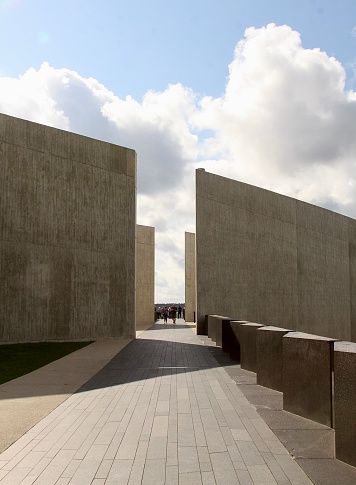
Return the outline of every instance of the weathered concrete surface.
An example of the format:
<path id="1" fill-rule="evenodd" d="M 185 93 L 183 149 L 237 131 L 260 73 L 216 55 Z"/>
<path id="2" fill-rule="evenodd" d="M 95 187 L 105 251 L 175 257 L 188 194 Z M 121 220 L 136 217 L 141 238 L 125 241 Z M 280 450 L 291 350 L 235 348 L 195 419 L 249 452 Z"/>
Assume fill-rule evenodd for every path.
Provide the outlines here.
<path id="1" fill-rule="evenodd" d="M 258 329 L 256 333 L 256 349 L 257 353 L 256 358 L 257 360 L 256 364 L 257 384 L 282 392 L 283 392 L 283 336 L 291 330 L 278 327 L 266 326 Z"/>
<path id="2" fill-rule="evenodd" d="M 216 345 L 223 347 L 223 339 L 226 339 L 226 329 L 228 326 L 231 330 L 230 323 L 234 318 L 222 316 L 218 319 L 216 327 Z"/>
<path id="3" fill-rule="evenodd" d="M 233 331 L 232 332 L 231 322 L 233 319 L 227 319 L 222 321 L 221 334 L 221 347 L 223 351 L 229 353 L 232 348 L 237 346 L 238 344 L 236 337 Z"/>
<path id="4" fill-rule="evenodd" d="M 356 340 L 356 221 L 324 209 L 303 202 L 243 183 L 208 173 L 199 168 L 196 173 L 196 241 L 197 293 L 197 327 L 207 314 L 236 315 L 240 318 L 256 322 L 266 322 L 270 325 L 290 328 L 296 330 L 344 340 Z"/>
<path id="5" fill-rule="evenodd" d="M 335 421 L 334 425 L 335 431 L 335 440 L 336 458 L 356 467 L 356 344 L 348 342 L 335 342 L 334 347 L 334 411 Z"/>
<path id="6" fill-rule="evenodd" d="M 155 262 L 155 228 L 147 226 L 137 225 L 136 231 L 136 326 L 139 327 L 143 325 L 151 325 L 155 322 L 154 311 L 154 284 Z"/>
<path id="7" fill-rule="evenodd" d="M 332 365 L 334 340 L 327 338 L 299 332 L 290 332 L 283 336 L 283 409 L 287 411 L 328 426 L 333 427 L 332 390 Z"/>
<path id="8" fill-rule="evenodd" d="M 216 344 L 218 346 L 223 347 L 223 334 L 224 332 L 224 349 L 226 352 L 227 340 L 226 342 L 227 335 L 225 331 L 223 332 L 223 326 L 229 325 L 233 318 L 217 315 L 207 315 L 208 327 L 208 337 L 212 339 Z M 233 338 L 231 334 L 228 329 L 228 335 Z"/>
<path id="9" fill-rule="evenodd" d="M 0 262 L 1 274 L 0 297 L 0 342 L 52 340 L 78 340 L 114 338 L 133 338 L 135 333 L 135 236 L 136 214 L 136 155 L 133 150 L 0 114 L 0 187 L 2 200 L 0 208 Z"/>
<path id="10" fill-rule="evenodd" d="M 252 372 L 256 372 L 257 368 L 257 330 L 264 325 L 256 323 L 248 322 L 241 325 L 237 327 L 239 338 L 241 357 L 240 356 L 241 368 Z"/>
<path id="11" fill-rule="evenodd" d="M 220 317 L 217 315 L 208 315 L 208 337 L 215 342 L 216 342 L 216 329 L 217 321 Z"/>
<path id="12" fill-rule="evenodd" d="M 193 233 L 185 232 L 185 320 L 188 322 L 195 322 L 196 304 L 196 268 L 195 245 L 195 234 Z"/>
<path id="13" fill-rule="evenodd" d="M 230 358 L 239 362 L 241 361 L 241 352 L 240 341 L 239 326 L 249 322 L 245 320 L 236 320 L 230 322 L 231 333 L 229 330 L 227 336 L 231 339 L 229 343 L 225 345 L 225 338 L 224 343 L 223 349 L 228 348 L 230 354 Z"/>

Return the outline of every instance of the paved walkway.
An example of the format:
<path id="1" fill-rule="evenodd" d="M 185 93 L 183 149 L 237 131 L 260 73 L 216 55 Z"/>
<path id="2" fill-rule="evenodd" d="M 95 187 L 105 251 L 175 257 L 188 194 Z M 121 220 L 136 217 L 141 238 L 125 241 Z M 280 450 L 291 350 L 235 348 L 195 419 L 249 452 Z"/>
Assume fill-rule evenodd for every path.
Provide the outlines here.
<path id="1" fill-rule="evenodd" d="M 0 385 L 0 453 L 2 452 L 74 393 L 94 375 L 104 367 L 111 359 L 132 340 L 123 340 L 99 341 L 87 346 L 80 350 L 72 353 L 37 370 L 21 377 Z"/>
<path id="2" fill-rule="evenodd" d="M 138 339 L 129 343 L 75 393 L 65 400 L 0 455 L 0 484 L 87 485 L 91 484 L 148 485 L 170 484 L 189 485 L 289 485 L 308 485 L 313 483 L 260 416 L 236 383 L 219 364 L 209 349 L 190 327 L 179 321 L 177 326 L 157 324 L 141 334 Z"/>

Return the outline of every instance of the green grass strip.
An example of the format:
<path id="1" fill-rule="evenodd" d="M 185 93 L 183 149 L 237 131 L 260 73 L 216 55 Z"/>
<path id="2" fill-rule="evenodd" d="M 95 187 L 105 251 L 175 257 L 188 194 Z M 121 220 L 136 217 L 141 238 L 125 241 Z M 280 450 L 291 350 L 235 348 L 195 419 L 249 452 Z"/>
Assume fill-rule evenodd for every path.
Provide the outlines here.
<path id="1" fill-rule="evenodd" d="M 42 342 L 40 343 L 32 343 L 16 344 L 0 345 L 0 384 L 4 383 L 24 375 L 88 345 L 93 342 Z"/>

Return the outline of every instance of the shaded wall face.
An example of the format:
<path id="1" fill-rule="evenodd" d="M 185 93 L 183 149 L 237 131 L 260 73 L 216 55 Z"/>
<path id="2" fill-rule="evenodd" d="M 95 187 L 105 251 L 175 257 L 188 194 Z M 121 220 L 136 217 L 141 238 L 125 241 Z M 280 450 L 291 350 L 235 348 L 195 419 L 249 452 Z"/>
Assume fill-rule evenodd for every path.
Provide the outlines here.
<path id="1" fill-rule="evenodd" d="M 346 340 L 351 340 L 355 311 L 352 306 L 355 285 L 354 234 L 356 222 L 348 218 L 314 206 L 252 186 L 197 170 L 196 189 L 197 300 L 198 321 L 203 322 L 204 314 L 219 314 L 238 319 L 279 326 Z"/>
<path id="2" fill-rule="evenodd" d="M 151 326 L 154 322 L 154 283 L 155 261 L 155 229 L 152 227 L 137 225 L 136 248 L 136 324 L 137 326 L 150 324 Z"/>
<path id="3" fill-rule="evenodd" d="M 194 322 L 194 312 L 196 312 L 196 268 L 195 245 L 195 234 L 186 232 L 185 235 L 185 317 L 186 321 L 190 322 Z"/>
<path id="4" fill-rule="evenodd" d="M 135 231 L 136 209 L 136 156 L 135 151 L 0 114 L 0 185 L 2 196 L 1 213 L 0 271 L 1 277 L 0 300 L 0 340 L 5 342 L 56 339 L 91 339 L 134 336 L 135 328 L 132 313 L 135 303 Z"/>

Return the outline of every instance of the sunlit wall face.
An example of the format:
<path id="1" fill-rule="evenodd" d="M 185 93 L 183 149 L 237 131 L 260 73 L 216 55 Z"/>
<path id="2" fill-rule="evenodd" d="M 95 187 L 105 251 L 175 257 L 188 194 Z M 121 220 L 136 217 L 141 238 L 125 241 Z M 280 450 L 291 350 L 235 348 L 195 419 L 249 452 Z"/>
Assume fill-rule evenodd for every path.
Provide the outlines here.
<path id="1" fill-rule="evenodd" d="M 203 323 L 206 314 L 223 315 L 234 319 L 284 327 L 327 337 L 349 340 L 355 339 L 356 319 L 355 302 L 356 280 L 356 221 L 328 210 L 256 187 L 212 174 L 201 170 L 197 170 L 196 216 L 197 298 L 198 325 Z"/>

